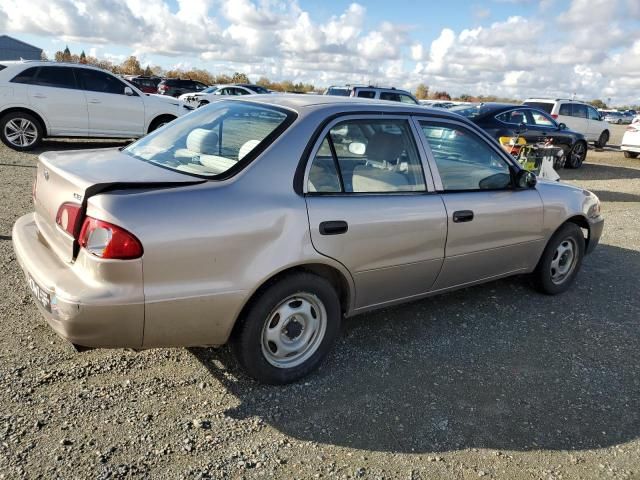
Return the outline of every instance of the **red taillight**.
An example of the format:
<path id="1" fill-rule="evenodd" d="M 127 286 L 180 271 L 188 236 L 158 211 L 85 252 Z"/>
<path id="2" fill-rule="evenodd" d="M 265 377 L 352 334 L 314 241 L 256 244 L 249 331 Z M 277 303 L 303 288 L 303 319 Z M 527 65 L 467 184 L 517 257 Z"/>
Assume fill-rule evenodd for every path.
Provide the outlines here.
<path id="1" fill-rule="evenodd" d="M 558 118 L 558 114 L 551 114 L 551 116 L 553 119 L 557 119 Z"/>
<path id="2" fill-rule="evenodd" d="M 90 253 L 101 258 L 110 259 L 134 259 L 142 256 L 143 250 L 141 243 L 135 236 L 122 228 L 104 221 L 96 219 L 91 217 L 87 217 L 84 222 L 79 237 L 79 245 Z"/>
<path id="3" fill-rule="evenodd" d="M 79 221 L 81 217 L 81 205 L 73 203 L 63 203 L 59 208 L 56 217 L 56 224 L 62 228 L 66 232 L 70 235 L 75 238 L 78 232 L 79 226 Z M 34 196 L 35 198 L 35 191 Z"/>

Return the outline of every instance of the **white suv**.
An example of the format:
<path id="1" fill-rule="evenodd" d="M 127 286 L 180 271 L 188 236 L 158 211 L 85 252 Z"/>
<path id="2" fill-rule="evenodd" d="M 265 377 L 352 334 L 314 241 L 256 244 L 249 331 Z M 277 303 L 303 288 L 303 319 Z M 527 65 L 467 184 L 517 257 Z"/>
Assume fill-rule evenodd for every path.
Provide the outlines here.
<path id="1" fill-rule="evenodd" d="M 140 137 L 153 130 L 188 112 L 190 108 L 173 98 L 145 94 L 132 85 L 108 72 L 91 66 L 40 61 L 30 62 L 0 62 L 0 139 L 8 146 L 17 150 L 28 150 L 37 146 L 44 137 L 79 137 L 134 138 Z"/>
<path id="2" fill-rule="evenodd" d="M 347 85 L 343 86 L 331 86 L 325 90 L 324 95 L 345 96 L 393 101 L 415 105 L 419 105 L 418 100 L 410 93 L 404 90 L 400 90 L 392 87 L 388 88 L 369 86 L 358 86 Z"/>
<path id="3" fill-rule="evenodd" d="M 593 142 L 596 147 L 603 148 L 609 140 L 610 136 L 609 125 L 602 119 L 600 114 L 593 106 L 581 101 L 565 99 L 552 99 L 533 98 L 525 100 L 524 104 L 547 112 L 559 123 L 564 123 L 569 129 L 584 135 L 588 142 Z"/>

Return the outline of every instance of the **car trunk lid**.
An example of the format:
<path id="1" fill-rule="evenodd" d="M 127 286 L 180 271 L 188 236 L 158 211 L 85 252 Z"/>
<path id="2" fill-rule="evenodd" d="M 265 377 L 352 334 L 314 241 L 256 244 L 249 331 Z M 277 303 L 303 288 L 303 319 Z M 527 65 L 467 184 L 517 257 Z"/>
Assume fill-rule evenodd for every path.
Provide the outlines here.
<path id="1" fill-rule="evenodd" d="M 36 181 L 33 191 L 37 225 L 40 233 L 59 258 L 66 262 L 72 262 L 77 252 L 77 239 L 68 233 L 55 222 L 59 208 L 65 203 L 72 203 L 80 206 L 83 217 L 87 201 L 91 196 L 108 191 L 128 189 L 176 187 L 200 183 L 204 181 L 181 173 L 159 167 L 127 155 L 116 149 L 97 149 L 80 151 L 47 152 L 40 155 L 37 166 Z"/>

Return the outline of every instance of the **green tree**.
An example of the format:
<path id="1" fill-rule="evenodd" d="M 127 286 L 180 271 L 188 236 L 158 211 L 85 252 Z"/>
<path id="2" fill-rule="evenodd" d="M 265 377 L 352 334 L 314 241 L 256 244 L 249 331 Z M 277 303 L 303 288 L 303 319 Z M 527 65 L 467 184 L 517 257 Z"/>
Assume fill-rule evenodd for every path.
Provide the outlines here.
<path id="1" fill-rule="evenodd" d="M 130 56 L 120 65 L 120 69 L 121 73 L 129 75 L 140 75 L 143 71 L 140 64 L 138 60 L 135 56 Z"/>
<path id="2" fill-rule="evenodd" d="M 86 58 L 86 54 L 85 53 L 83 49 L 79 57 L 79 63 L 84 64 L 88 63 L 87 62 Z"/>
<path id="3" fill-rule="evenodd" d="M 70 62 L 71 60 L 71 53 L 69 49 L 68 45 L 67 45 L 64 50 L 62 56 L 62 61 L 66 62 Z"/>
<path id="4" fill-rule="evenodd" d="M 435 91 L 432 98 L 434 99 L 441 100 L 451 100 L 451 96 L 445 91 Z"/>
<path id="5" fill-rule="evenodd" d="M 243 73 L 237 72 L 235 72 L 231 78 L 231 83 L 251 83 L 247 75 Z"/>
<path id="6" fill-rule="evenodd" d="M 415 97 L 418 99 L 427 99 L 429 95 L 429 87 L 423 83 L 420 83 L 416 88 L 415 93 Z"/>
<path id="7" fill-rule="evenodd" d="M 595 99 L 590 102 L 589 103 L 593 106 L 598 109 L 606 109 L 608 108 L 606 104 L 606 103 L 599 99 Z"/>
<path id="8" fill-rule="evenodd" d="M 153 74 L 153 73 L 149 65 L 148 64 L 144 70 L 144 75 L 147 76 L 152 76 Z"/>

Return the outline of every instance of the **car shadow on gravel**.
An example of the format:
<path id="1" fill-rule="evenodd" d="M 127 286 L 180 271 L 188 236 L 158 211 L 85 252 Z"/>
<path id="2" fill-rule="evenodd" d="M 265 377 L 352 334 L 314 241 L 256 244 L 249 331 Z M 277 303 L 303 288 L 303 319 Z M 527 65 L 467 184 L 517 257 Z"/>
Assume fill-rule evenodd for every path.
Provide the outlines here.
<path id="1" fill-rule="evenodd" d="M 260 385 L 241 374 L 227 349 L 191 348 L 191 352 L 240 403 L 224 413 L 233 418 L 260 417 L 265 423 L 296 439 L 367 450 L 393 452 L 439 452 L 469 448 L 487 448 L 505 450 L 584 450 L 619 444 L 636 439 L 640 433 L 640 305 L 637 294 L 637 280 L 640 276 L 640 252 L 602 244 L 586 261 L 575 286 L 565 294 L 553 297 L 538 294 L 531 289 L 527 277 L 505 280 L 348 319 L 338 344 L 320 370 L 297 384 L 279 387 Z"/>
<path id="2" fill-rule="evenodd" d="M 638 162 L 638 169 L 625 167 L 591 163 L 583 163 L 582 167 L 578 169 L 564 169 L 559 172 L 562 180 L 587 180 L 591 181 L 596 180 L 634 179 L 640 178 L 640 162 Z"/>

